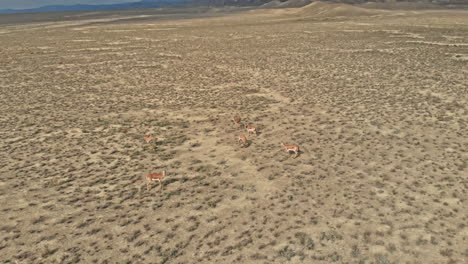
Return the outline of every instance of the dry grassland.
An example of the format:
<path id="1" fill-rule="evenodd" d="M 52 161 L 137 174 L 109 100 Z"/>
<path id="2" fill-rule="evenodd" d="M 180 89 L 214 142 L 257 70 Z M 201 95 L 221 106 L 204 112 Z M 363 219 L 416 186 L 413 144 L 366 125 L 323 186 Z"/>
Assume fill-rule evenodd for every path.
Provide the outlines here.
<path id="1" fill-rule="evenodd" d="M 0 263 L 408 263 L 468 263 L 468 143 L 467 130 L 468 108 L 468 16 L 466 11 L 351 11 L 324 9 L 318 12 L 309 6 L 300 10 L 259 10 L 221 17 L 189 20 L 98 21 L 63 22 L 0 26 L 0 154 Z M 249 136 L 250 146 L 242 149 L 236 144 L 238 135 L 246 132 L 228 121 L 236 115 L 259 129 L 259 136 Z M 167 170 L 162 190 L 155 183 L 148 192 L 142 175 Z M 303 153 L 295 159 L 284 151 L 279 142 L 299 145 Z M 143 136 L 151 132 L 158 140 L 148 145 Z"/>

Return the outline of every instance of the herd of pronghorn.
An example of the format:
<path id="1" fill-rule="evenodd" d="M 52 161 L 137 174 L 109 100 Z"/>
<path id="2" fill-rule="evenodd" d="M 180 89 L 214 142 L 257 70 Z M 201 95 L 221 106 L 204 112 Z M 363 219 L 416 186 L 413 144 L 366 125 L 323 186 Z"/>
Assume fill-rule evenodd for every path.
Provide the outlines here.
<path id="1" fill-rule="evenodd" d="M 148 190 L 153 181 L 157 181 L 162 189 L 162 179 L 166 176 L 166 172 L 164 171 L 161 173 L 151 173 L 145 176 L 146 184 Z M 249 136 L 254 133 L 257 137 L 257 128 L 254 126 L 245 125 L 241 123 L 241 117 L 235 117 L 230 120 L 235 124 L 245 128 Z M 296 158 L 299 154 L 299 149 L 298 145 L 281 143 L 284 148 L 288 154 L 294 153 Z M 240 134 L 237 140 L 238 144 L 244 147 L 248 147 L 249 143 L 247 138 L 245 134 Z M 144 136 L 145 141 L 149 144 L 153 139 L 153 137 L 150 133 Z"/>

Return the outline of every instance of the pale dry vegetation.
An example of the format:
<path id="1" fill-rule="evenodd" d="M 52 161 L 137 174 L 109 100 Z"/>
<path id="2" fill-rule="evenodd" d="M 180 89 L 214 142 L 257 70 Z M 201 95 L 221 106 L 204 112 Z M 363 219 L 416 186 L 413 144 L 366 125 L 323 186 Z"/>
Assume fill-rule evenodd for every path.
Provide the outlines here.
<path id="1" fill-rule="evenodd" d="M 460 11 L 400 12 L 389 16 L 315 19 L 309 16 L 295 16 L 275 10 L 204 19 L 67 25 L 59 22 L 46 25 L 11 25 L 1 27 L 0 72 L 0 178 L 0 263 L 374 263 L 466 263 L 468 256 L 467 107 L 468 92 L 467 47 L 468 15 Z M 232 124 L 229 119 L 239 115 L 245 123 L 256 126 L 260 133 L 249 138 L 251 145 L 240 149 L 235 139 L 246 130 Z M 167 170 L 164 187 L 145 190 L 143 174 Z M 280 142 L 299 145 L 302 152 L 296 160 L 281 147 Z M 148 145 L 143 138 L 149 132 L 157 139 Z"/>

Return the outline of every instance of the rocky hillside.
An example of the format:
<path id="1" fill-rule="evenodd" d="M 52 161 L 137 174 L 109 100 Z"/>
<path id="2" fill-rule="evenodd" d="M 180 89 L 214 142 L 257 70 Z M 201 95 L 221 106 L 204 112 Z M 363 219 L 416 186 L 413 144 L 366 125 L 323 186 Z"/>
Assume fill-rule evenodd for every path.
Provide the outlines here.
<path id="1" fill-rule="evenodd" d="M 259 6 L 263 5 L 268 8 L 275 7 L 301 7 L 315 1 L 311 0 L 304 0 L 300 1 L 294 0 L 192 0 L 191 5 L 223 6 Z M 362 4 L 366 3 L 377 4 L 386 4 L 391 6 L 395 4 L 405 3 L 402 5 L 408 5 L 409 2 L 409 7 L 413 6 L 417 8 L 425 5 L 429 5 L 433 4 L 446 6 L 447 5 L 468 5 L 468 0 L 375 0 L 371 1 L 365 0 L 322 0 L 321 2 L 343 3 L 350 4 Z M 296 4 L 301 3 L 299 6 Z M 288 3 L 293 2 L 295 3 Z"/>

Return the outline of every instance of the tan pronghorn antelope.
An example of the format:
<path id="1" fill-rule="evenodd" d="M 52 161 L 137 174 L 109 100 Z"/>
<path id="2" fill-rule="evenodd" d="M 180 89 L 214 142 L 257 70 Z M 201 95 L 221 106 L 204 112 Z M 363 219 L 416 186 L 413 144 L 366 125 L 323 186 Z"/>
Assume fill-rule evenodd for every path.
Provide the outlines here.
<path id="1" fill-rule="evenodd" d="M 251 126 L 246 125 L 245 128 L 249 134 L 250 135 L 252 133 L 256 135 L 257 135 L 257 132 L 256 127 L 252 126 Z"/>
<path id="2" fill-rule="evenodd" d="M 235 117 L 230 120 L 235 124 L 240 124 L 241 120 L 241 118 L 239 117 Z"/>
<path id="3" fill-rule="evenodd" d="M 146 182 L 147 190 L 149 190 L 149 186 L 151 185 L 153 181 L 158 181 L 160 185 L 161 189 L 162 187 L 162 181 L 165 176 L 166 176 L 166 172 L 164 171 L 161 173 L 155 173 L 149 174 L 145 176 Z"/>
<path id="4" fill-rule="evenodd" d="M 295 153 L 295 159 L 299 154 L 299 147 L 296 145 L 292 145 L 281 143 L 281 144 L 285 149 L 288 154 L 292 153 L 291 152 Z"/>
<path id="5" fill-rule="evenodd" d="M 247 137 L 245 135 L 241 134 L 242 135 L 239 135 L 238 139 L 238 143 L 245 147 L 247 146 L 248 142 Z"/>
<path id="6" fill-rule="evenodd" d="M 150 134 L 148 134 L 144 136 L 145 141 L 149 144 L 153 139 L 153 136 Z"/>

